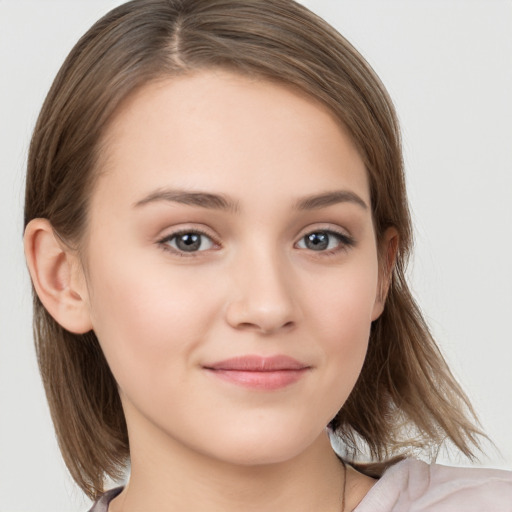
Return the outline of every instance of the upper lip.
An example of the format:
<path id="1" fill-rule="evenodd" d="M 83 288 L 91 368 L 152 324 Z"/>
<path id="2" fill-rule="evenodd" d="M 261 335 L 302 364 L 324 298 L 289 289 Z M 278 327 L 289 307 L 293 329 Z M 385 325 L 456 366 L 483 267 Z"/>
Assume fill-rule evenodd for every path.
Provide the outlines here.
<path id="1" fill-rule="evenodd" d="M 309 365 L 303 363 L 291 357 L 284 355 L 278 355 L 267 357 L 255 355 L 246 355 L 231 358 L 203 366 L 208 369 L 231 371 L 242 371 L 265 372 L 308 369 Z"/>

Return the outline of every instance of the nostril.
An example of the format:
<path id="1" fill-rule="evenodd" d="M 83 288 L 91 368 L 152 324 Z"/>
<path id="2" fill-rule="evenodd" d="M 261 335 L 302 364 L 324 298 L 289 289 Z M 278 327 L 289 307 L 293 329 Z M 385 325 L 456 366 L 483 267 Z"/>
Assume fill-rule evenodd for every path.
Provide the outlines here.
<path id="1" fill-rule="evenodd" d="M 278 332 L 288 331 L 292 329 L 295 325 L 295 321 L 289 321 L 280 325 L 276 323 L 275 325 L 271 325 L 267 326 L 263 325 L 259 325 L 257 326 L 258 330 L 266 334 L 269 334 L 280 331 Z"/>
<path id="2" fill-rule="evenodd" d="M 289 330 L 295 326 L 295 322 L 289 321 L 281 325 L 276 326 L 266 325 L 265 326 L 263 322 L 261 323 L 241 322 L 236 325 L 236 328 L 240 330 L 252 330 L 261 332 L 265 334 L 269 334 L 278 331 Z"/>
<path id="3" fill-rule="evenodd" d="M 240 329 L 248 329 L 252 328 L 254 329 L 258 329 L 260 328 L 256 325 L 248 322 L 241 322 L 243 323 L 239 323 L 237 327 Z"/>

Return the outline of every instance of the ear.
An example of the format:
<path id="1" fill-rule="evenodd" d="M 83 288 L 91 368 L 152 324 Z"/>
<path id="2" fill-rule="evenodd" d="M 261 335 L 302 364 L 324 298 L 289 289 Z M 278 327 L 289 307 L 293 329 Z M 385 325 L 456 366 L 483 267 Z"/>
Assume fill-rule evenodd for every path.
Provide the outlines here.
<path id="1" fill-rule="evenodd" d="M 92 327 L 89 313 L 87 289 L 84 275 L 77 253 L 70 248 L 58 237 L 47 219 L 38 218 L 32 220 L 26 227 L 24 237 L 24 244 L 25 254 L 30 274 L 37 295 L 50 315 L 63 327 L 73 333 L 80 334 L 90 331 Z"/>
<path id="2" fill-rule="evenodd" d="M 379 247 L 379 276 L 377 294 L 372 315 L 372 321 L 376 320 L 383 312 L 386 299 L 391 282 L 392 276 L 397 254 L 399 238 L 398 232 L 395 227 L 390 227 L 385 232 Z"/>

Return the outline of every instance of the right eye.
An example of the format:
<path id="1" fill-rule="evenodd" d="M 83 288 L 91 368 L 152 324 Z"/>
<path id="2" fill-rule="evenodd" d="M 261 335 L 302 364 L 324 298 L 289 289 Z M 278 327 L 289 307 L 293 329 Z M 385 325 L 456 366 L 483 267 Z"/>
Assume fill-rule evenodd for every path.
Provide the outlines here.
<path id="1" fill-rule="evenodd" d="M 191 231 L 183 231 L 171 234 L 167 236 L 159 242 L 164 248 L 171 249 L 176 252 L 181 253 L 192 253 L 204 251 L 212 248 L 215 244 L 209 236 L 199 231 L 189 230 Z"/>

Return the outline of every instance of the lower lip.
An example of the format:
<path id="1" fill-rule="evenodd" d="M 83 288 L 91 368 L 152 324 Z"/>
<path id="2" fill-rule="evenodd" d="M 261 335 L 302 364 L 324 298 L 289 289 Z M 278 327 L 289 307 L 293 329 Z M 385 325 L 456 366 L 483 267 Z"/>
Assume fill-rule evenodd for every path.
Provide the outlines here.
<path id="1" fill-rule="evenodd" d="M 232 370 L 220 370 L 208 369 L 209 372 L 221 379 L 243 387 L 262 390 L 277 390 L 288 386 L 300 380 L 305 374 L 308 368 L 296 370 L 254 371 Z"/>

